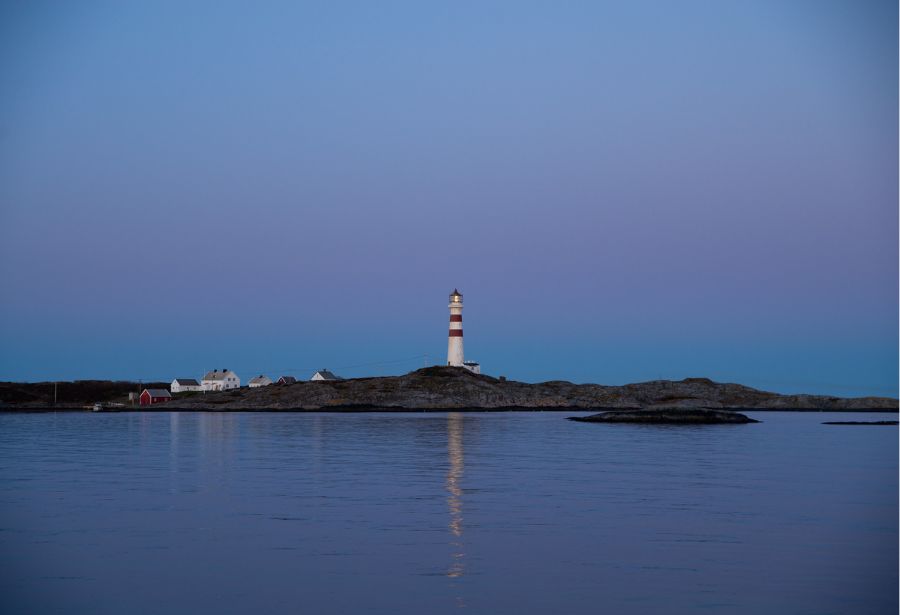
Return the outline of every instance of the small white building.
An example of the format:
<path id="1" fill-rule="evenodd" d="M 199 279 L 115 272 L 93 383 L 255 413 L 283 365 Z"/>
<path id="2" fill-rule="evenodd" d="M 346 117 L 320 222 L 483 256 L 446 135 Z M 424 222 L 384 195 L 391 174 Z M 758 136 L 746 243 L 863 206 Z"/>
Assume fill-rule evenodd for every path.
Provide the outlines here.
<path id="1" fill-rule="evenodd" d="M 316 371 L 310 379 L 312 381 L 331 381 L 344 380 L 337 376 L 328 370 L 324 369 L 322 370 Z"/>
<path id="2" fill-rule="evenodd" d="M 274 384 L 272 380 L 266 376 L 260 374 L 259 376 L 251 378 L 248 383 L 249 388 L 255 388 L 267 386 Z"/>
<path id="3" fill-rule="evenodd" d="M 462 365 L 464 368 L 476 374 L 480 374 L 481 372 L 479 363 L 472 361 L 464 361 Z"/>
<path id="4" fill-rule="evenodd" d="M 201 382 L 201 387 L 203 391 L 220 391 L 238 388 L 240 387 L 240 379 L 233 371 L 226 369 L 221 370 L 215 370 L 208 372 L 203 378 Z"/>
<path id="5" fill-rule="evenodd" d="M 172 382 L 170 388 L 171 393 L 176 393 L 196 391 L 201 391 L 203 386 L 195 379 L 176 378 Z"/>

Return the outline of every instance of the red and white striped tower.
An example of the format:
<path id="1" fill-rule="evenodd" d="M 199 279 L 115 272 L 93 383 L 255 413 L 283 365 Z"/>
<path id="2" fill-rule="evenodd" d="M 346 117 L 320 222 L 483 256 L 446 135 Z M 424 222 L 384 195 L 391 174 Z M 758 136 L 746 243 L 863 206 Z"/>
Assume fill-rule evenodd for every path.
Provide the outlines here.
<path id="1" fill-rule="evenodd" d="M 450 315 L 447 365 L 452 366 L 463 367 L 464 362 L 463 343 L 462 314 L 463 307 L 462 296 L 455 288 L 450 295 L 450 304 L 449 302 Z"/>

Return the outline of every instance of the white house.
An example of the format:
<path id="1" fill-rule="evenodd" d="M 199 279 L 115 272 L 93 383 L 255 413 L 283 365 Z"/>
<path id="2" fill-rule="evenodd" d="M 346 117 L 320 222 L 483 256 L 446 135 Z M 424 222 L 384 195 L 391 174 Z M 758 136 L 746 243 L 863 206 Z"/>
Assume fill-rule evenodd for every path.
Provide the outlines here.
<path id="1" fill-rule="evenodd" d="M 273 381 L 269 378 L 263 375 L 259 375 L 259 376 L 251 378 L 248 383 L 249 388 L 255 388 L 267 386 L 273 384 Z"/>
<path id="2" fill-rule="evenodd" d="M 240 379 L 233 371 L 226 369 L 221 370 L 214 370 L 209 372 L 202 378 L 201 385 L 203 391 L 219 391 L 240 388 Z"/>
<path id="3" fill-rule="evenodd" d="M 199 382 L 195 379 L 176 378 L 172 382 L 170 388 L 171 393 L 177 393 L 193 391 L 201 391 L 202 388 Z"/>
<path id="4" fill-rule="evenodd" d="M 324 369 L 322 370 L 316 371 L 310 379 L 312 381 L 330 381 L 343 380 L 328 370 Z"/>

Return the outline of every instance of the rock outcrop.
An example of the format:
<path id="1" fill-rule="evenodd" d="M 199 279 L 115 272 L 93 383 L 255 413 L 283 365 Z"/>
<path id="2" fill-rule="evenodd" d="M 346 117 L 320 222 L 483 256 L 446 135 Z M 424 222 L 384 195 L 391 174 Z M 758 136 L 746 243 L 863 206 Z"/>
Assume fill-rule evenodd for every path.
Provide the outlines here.
<path id="1" fill-rule="evenodd" d="M 760 422 L 735 411 L 676 407 L 667 409 L 630 410 L 609 411 L 584 417 L 567 417 L 571 420 L 581 422 L 604 423 L 625 423 L 648 424 L 683 425 L 741 424 L 754 423 Z"/>
<path id="2" fill-rule="evenodd" d="M 856 426 L 897 426 L 899 421 L 832 421 L 830 422 L 823 422 L 822 425 L 833 425 Z"/>
<path id="3" fill-rule="evenodd" d="M 533 384 L 503 380 L 453 367 L 429 367 L 396 377 L 361 378 L 336 381 L 308 382 L 176 397 L 160 409 L 209 410 L 406 410 L 468 409 L 475 410 L 532 409 L 560 410 L 585 409 L 644 409 L 680 407 L 716 409 L 897 410 L 899 400 L 886 398 L 845 398 L 805 395 L 780 395 L 735 384 L 716 383 L 707 379 L 695 378 L 678 381 L 656 381 L 620 386 L 608 386 L 555 381 Z"/>

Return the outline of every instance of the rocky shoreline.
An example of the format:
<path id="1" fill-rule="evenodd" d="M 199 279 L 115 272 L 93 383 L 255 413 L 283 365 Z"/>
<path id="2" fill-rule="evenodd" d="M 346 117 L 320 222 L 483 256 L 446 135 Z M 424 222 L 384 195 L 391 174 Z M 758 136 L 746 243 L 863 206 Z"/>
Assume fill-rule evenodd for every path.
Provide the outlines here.
<path id="1" fill-rule="evenodd" d="M 363 378 L 321 382 L 298 382 L 294 384 L 179 397 L 168 403 L 165 409 L 204 410 L 296 410 L 370 411 L 451 410 L 552 410 L 651 409 L 657 406 L 720 409 L 773 410 L 858 410 L 898 411 L 898 400 L 887 398 L 845 398 L 805 395 L 781 395 L 734 384 L 724 384 L 701 378 L 678 381 L 656 381 L 620 386 L 610 386 L 553 381 L 533 384 L 503 380 L 453 367 L 429 367 L 396 377 Z"/>
<path id="2" fill-rule="evenodd" d="M 477 375 L 461 368 L 439 366 L 420 369 L 402 376 L 363 378 L 318 382 L 299 382 L 287 385 L 272 385 L 253 389 L 245 388 L 222 392 L 177 394 L 171 402 L 152 406 L 152 410 L 219 411 L 332 411 L 336 412 L 403 411 L 516 411 L 629 410 L 670 408 L 674 407 L 763 411 L 770 410 L 814 411 L 875 411 L 898 412 L 898 399 L 878 397 L 848 398 L 811 395 L 782 395 L 735 384 L 717 383 L 705 378 L 692 378 L 679 381 L 655 381 L 617 386 L 553 381 L 533 384 L 499 379 L 484 375 Z M 61 410 L 68 406 L 74 409 L 99 401 L 123 401 L 116 398 L 97 398 L 80 400 L 75 404 L 62 403 L 55 406 L 42 400 L 16 402 L 0 397 L 0 410 Z"/>

